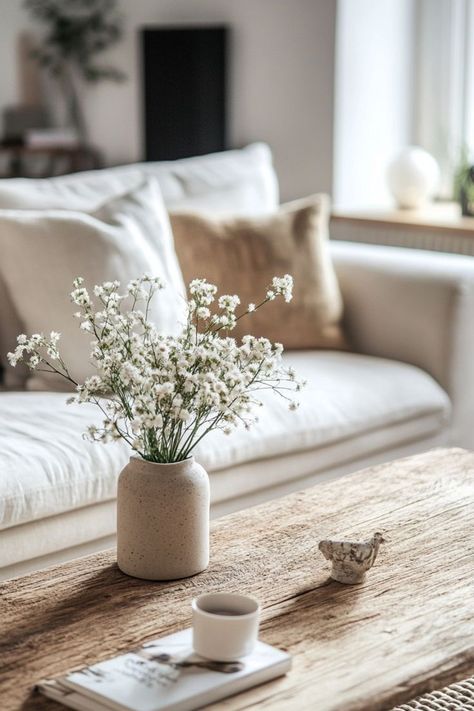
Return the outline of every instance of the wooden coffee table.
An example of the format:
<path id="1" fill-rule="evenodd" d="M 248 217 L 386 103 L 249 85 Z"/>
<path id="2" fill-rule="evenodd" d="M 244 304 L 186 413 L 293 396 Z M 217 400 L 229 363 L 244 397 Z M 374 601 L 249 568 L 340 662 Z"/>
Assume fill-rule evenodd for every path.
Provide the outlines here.
<path id="1" fill-rule="evenodd" d="M 255 595 L 263 604 L 261 639 L 294 654 L 293 670 L 286 676 L 214 705 L 212 709 L 310 709 L 314 711 L 380 711 L 474 673 L 474 454 L 454 449 L 439 450 L 380 466 L 218 520 L 213 524 L 211 565 L 207 571 L 191 579 L 163 584 L 136 580 L 121 574 L 114 563 L 114 551 L 93 555 L 4 583 L 0 589 L 0 706 L 2 711 L 60 709 L 57 705 L 31 692 L 36 680 L 134 648 L 147 640 L 190 626 L 190 601 L 195 594 L 213 590 L 239 591 Z M 344 586 L 328 579 L 329 565 L 318 551 L 318 541 L 330 535 L 367 537 L 379 529 L 388 540 L 362 586 Z"/>

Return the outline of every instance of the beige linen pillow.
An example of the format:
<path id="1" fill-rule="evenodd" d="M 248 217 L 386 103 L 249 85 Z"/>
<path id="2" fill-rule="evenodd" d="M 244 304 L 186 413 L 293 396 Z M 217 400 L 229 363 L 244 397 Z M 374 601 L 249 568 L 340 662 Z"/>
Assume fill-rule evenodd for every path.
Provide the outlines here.
<path id="1" fill-rule="evenodd" d="M 119 280 L 124 287 L 132 279 L 145 273 L 163 278 L 168 286 L 156 295 L 149 317 L 164 333 L 174 333 L 185 320 L 184 285 L 174 249 L 169 221 L 157 183 L 151 180 L 129 193 L 109 201 L 92 214 L 62 210 L 39 211 L 7 210 L 0 211 L 0 274 L 26 333 L 58 331 L 62 334 L 60 349 L 73 377 L 80 382 L 94 372 L 89 360 L 91 335 L 80 330 L 73 314 L 77 309 L 69 299 L 74 277 L 83 276 L 90 291 L 97 282 Z M 43 373 L 36 373 L 28 380 L 28 389 L 63 389 L 62 381 Z"/>
<path id="2" fill-rule="evenodd" d="M 316 195 L 283 205 L 272 216 L 253 218 L 217 219 L 189 213 L 171 213 L 170 217 L 175 240 L 175 246 L 186 284 L 193 278 L 205 278 L 218 285 L 220 292 L 240 295 L 242 308 L 260 301 L 273 277 L 290 273 L 294 278 L 294 299 L 288 304 L 278 298 L 250 316 L 242 318 L 233 334 L 237 339 L 248 333 L 283 343 L 287 349 L 329 348 L 334 349 L 346 347 L 340 321 L 343 309 L 341 295 L 327 245 L 328 236 L 329 198 L 325 195 Z"/>

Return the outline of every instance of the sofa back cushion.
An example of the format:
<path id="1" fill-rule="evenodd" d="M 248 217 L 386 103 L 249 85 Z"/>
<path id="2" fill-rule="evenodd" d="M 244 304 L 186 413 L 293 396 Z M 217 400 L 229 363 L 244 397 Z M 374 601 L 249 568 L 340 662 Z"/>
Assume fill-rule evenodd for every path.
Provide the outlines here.
<path id="1" fill-rule="evenodd" d="M 266 213 L 275 209 L 278 203 L 278 187 L 269 147 L 262 143 L 255 143 L 243 149 L 174 161 L 141 163 L 44 179 L 17 178 L 0 180 L 0 209 L 64 209 L 92 211 L 98 208 L 104 201 L 134 188 L 142 183 L 145 176 L 157 178 L 163 199 L 168 209 L 178 210 L 187 209 L 218 213 L 233 213 L 249 215 Z"/>
<path id="2" fill-rule="evenodd" d="M 274 276 L 283 276 L 286 272 L 294 276 L 294 294 L 291 303 L 276 299 L 259 310 L 239 320 L 231 335 L 240 338 L 248 333 L 282 343 L 288 349 L 331 348 L 344 348 L 345 344 L 341 323 L 342 313 L 342 299 L 328 249 L 329 198 L 325 195 L 315 195 L 282 206 L 270 215 L 253 218 L 221 218 L 185 213 L 170 213 L 176 249 L 186 284 L 193 278 L 204 278 L 217 285 L 221 294 L 239 294 L 241 301 L 240 314 L 245 311 L 249 303 L 257 304 L 263 300 Z"/>
<path id="3" fill-rule="evenodd" d="M 80 382 L 95 372 L 89 361 L 91 334 L 80 330 L 78 321 L 72 317 L 77 308 L 70 302 L 73 278 L 82 275 L 91 294 L 93 286 L 104 281 L 120 281 L 124 290 L 129 281 L 145 273 L 162 278 L 168 286 L 157 294 L 150 307 L 149 317 L 163 333 L 177 333 L 185 320 L 184 285 L 174 249 L 169 221 L 156 181 L 148 180 L 144 185 L 125 195 L 109 202 L 93 213 L 58 210 L 40 211 L 1 211 L 0 216 L 0 272 L 19 318 L 18 329 L 27 333 L 59 331 L 62 335 L 60 351 L 72 377 Z M 28 381 L 28 389 L 63 389 L 65 382 L 41 373 L 35 373 Z"/>

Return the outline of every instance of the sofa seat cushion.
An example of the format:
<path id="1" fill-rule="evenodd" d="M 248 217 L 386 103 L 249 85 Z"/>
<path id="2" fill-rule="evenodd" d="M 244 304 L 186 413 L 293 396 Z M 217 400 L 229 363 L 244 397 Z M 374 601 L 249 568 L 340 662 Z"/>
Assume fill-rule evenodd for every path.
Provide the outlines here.
<path id="1" fill-rule="evenodd" d="M 121 442 L 103 446 L 86 441 L 82 435 L 88 424 L 100 421 L 94 405 L 66 405 L 67 396 L 63 393 L 39 392 L 5 392 L 0 395 L 0 528 L 12 526 L 85 506 L 93 502 L 114 498 L 117 475 L 129 459 L 128 447 Z"/>
<path id="2" fill-rule="evenodd" d="M 250 430 L 237 429 L 229 437 L 221 431 L 212 432 L 195 453 L 196 458 L 210 471 L 222 470 L 251 461 L 265 459 L 308 450 L 313 450 L 367 433 L 388 429 L 399 423 L 411 421 L 415 433 L 417 420 L 433 415 L 436 429 L 441 429 L 448 421 L 451 408 L 449 398 L 439 385 L 423 371 L 411 365 L 380 358 L 351 353 L 327 351 L 300 351 L 285 354 L 285 361 L 295 367 L 298 378 L 307 379 L 307 386 L 297 395 L 301 406 L 295 411 L 290 411 L 287 405 L 270 392 L 261 393 L 260 400 L 264 403 L 259 420 Z M 387 437 L 386 447 L 395 446 L 398 442 Z"/>
<path id="3" fill-rule="evenodd" d="M 262 410 L 260 420 L 250 431 L 236 430 L 230 437 L 219 432 L 211 433 L 196 453 L 196 457 L 211 472 L 221 500 L 236 496 L 232 484 L 226 492 L 218 483 L 234 468 L 299 452 L 315 452 L 328 445 L 342 442 L 344 452 L 352 439 L 367 434 L 380 444 L 379 432 L 384 431 L 384 447 L 396 446 L 400 437 L 399 423 L 407 423 L 414 439 L 443 428 L 449 416 L 450 404 L 446 395 L 430 376 L 413 366 L 374 357 L 334 352 L 295 352 L 285 357 L 309 383 L 301 393 L 301 407 L 295 412 L 290 412 L 285 402 L 268 393 L 264 399 L 270 405 Z M 58 393 L 22 393 L 0 393 L 0 528 L 6 528 L 115 498 L 117 476 L 129 457 L 128 447 L 121 443 L 104 446 L 87 442 L 81 437 L 86 425 L 99 420 L 99 414 L 93 405 L 67 406 L 65 397 Z M 299 477 L 294 467 L 286 473 L 290 480 Z M 255 488 L 255 474 L 248 483 L 249 491 Z M 332 466 L 337 464 L 337 445 L 334 450 Z"/>

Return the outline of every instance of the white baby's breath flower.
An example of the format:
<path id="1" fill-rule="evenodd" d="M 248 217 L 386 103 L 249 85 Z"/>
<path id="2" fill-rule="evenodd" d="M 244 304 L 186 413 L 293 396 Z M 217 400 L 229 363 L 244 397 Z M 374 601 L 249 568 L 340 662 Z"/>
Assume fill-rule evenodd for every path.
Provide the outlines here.
<path id="1" fill-rule="evenodd" d="M 208 307 L 201 306 L 196 309 L 196 316 L 199 318 L 204 319 L 208 319 L 210 316 L 210 311 Z"/>
<path id="2" fill-rule="evenodd" d="M 240 303 L 240 298 L 236 295 L 221 295 L 218 300 L 218 304 L 219 308 L 229 311 L 234 312 Z"/>
<path id="3" fill-rule="evenodd" d="M 253 411 L 262 404 L 258 397 L 260 390 L 272 390 L 281 394 L 293 410 L 298 405 L 285 395 L 286 390 L 298 391 L 302 385 L 292 368 L 285 370 L 282 364 L 282 344 L 273 344 L 266 339 L 246 336 L 239 342 L 229 336 L 238 319 L 239 296 L 224 294 L 217 298 L 217 287 L 203 279 L 194 279 L 189 286 L 188 317 L 181 333 L 172 337 L 160 333 L 147 315 L 150 301 L 164 285 L 159 278 L 146 275 L 128 282 L 123 294 L 118 281 L 108 281 L 93 287 L 94 304 L 82 278 L 75 279 L 71 298 L 80 308 L 74 315 L 81 321 L 80 328 L 95 335 L 91 348 L 90 361 L 97 372 L 81 384 L 75 383 L 67 371 L 58 349 L 60 334 L 54 331 L 49 334 L 20 335 L 15 350 L 7 355 L 13 366 L 24 360 L 31 368 L 40 367 L 63 376 L 75 387 L 75 395 L 69 400 L 75 403 L 91 402 L 100 406 L 104 416 L 102 424 L 90 427 L 86 436 L 96 442 L 108 443 L 123 437 L 133 450 L 152 461 L 174 461 L 186 458 L 203 435 L 214 428 L 229 434 L 238 424 L 248 428 L 257 420 Z M 286 300 L 291 299 L 292 279 L 287 275 L 274 278 L 265 298 L 271 300 L 281 296 Z M 251 314 L 265 303 L 265 299 L 259 305 L 249 304 L 246 311 Z M 218 312 L 212 315 L 210 307 L 217 299 Z"/>
<path id="4" fill-rule="evenodd" d="M 86 288 L 80 287 L 71 292 L 71 298 L 73 302 L 77 305 L 82 306 L 90 306 L 91 302 L 89 294 Z"/>
<path id="5" fill-rule="evenodd" d="M 41 363 L 40 358 L 37 354 L 33 354 L 29 359 L 27 363 L 30 369 L 34 369 Z"/>
<path id="6" fill-rule="evenodd" d="M 228 330 L 232 330 L 235 327 L 237 320 L 233 313 L 228 312 L 218 317 L 217 321 L 222 327 Z"/>
<path id="7" fill-rule="evenodd" d="M 103 385 L 101 378 L 97 375 L 94 375 L 85 380 L 84 387 L 87 391 L 91 392 L 95 392 L 101 389 Z"/>
<path id="8" fill-rule="evenodd" d="M 292 297 L 293 283 L 293 279 L 291 275 L 287 274 L 282 277 L 274 277 L 272 281 L 272 287 L 275 294 L 281 294 L 286 302 L 291 301 Z"/>
<path id="9" fill-rule="evenodd" d="M 59 352 L 56 347 L 52 344 L 51 344 L 46 347 L 46 352 L 50 360 L 58 360 L 59 358 Z"/>

